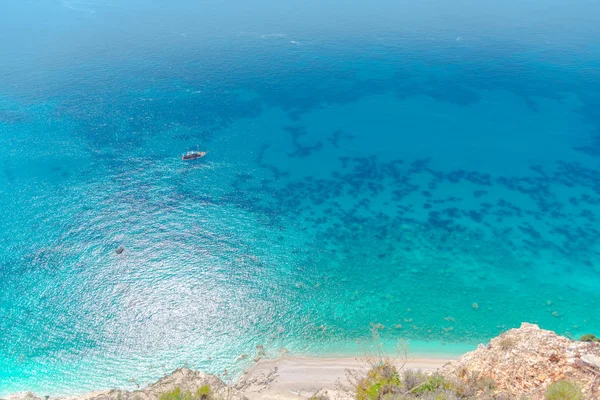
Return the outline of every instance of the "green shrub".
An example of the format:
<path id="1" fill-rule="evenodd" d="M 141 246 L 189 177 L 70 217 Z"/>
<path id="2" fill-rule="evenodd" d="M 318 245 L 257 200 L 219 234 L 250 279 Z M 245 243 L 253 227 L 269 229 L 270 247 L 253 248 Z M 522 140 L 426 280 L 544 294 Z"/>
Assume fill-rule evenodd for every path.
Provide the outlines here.
<path id="1" fill-rule="evenodd" d="M 548 400 L 584 400 L 584 397 L 581 391 L 581 387 L 575 383 L 565 380 L 554 382 L 554 383 L 550 385 L 545 394 L 545 398 Z"/>
<path id="2" fill-rule="evenodd" d="M 195 394 L 188 392 L 182 392 L 180 387 L 176 387 L 176 388 L 168 392 L 163 393 L 158 400 L 209 400 L 211 397 L 211 389 L 209 385 L 203 385 L 197 389 Z"/>
<path id="3" fill-rule="evenodd" d="M 196 399 L 204 400 L 208 400 L 210 397 L 211 393 L 211 389 L 209 385 L 202 385 L 197 389 L 196 394 Z"/>
<path id="4" fill-rule="evenodd" d="M 402 385 L 397 369 L 390 362 L 382 362 L 382 363 L 371 368 L 367 374 L 367 376 L 358 382 L 356 396 L 357 400 L 378 400 L 389 394 L 393 394 L 400 393 Z"/>
<path id="5" fill-rule="evenodd" d="M 403 387 L 407 390 L 405 391 L 411 392 L 415 388 L 419 386 L 425 382 L 429 379 L 428 375 L 420 371 L 417 371 L 409 369 L 403 372 Z"/>
<path id="6" fill-rule="evenodd" d="M 593 334 L 585 334 L 579 338 L 579 341 L 588 342 L 600 342 L 600 338 L 597 337 Z"/>
<path id="7" fill-rule="evenodd" d="M 183 392 L 182 393 L 181 388 L 178 387 L 173 390 L 162 394 L 159 399 L 160 400 L 191 400 L 191 394 L 188 392 Z"/>
<path id="8" fill-rule="evenodd" d="M 439 375 L 433 375 L 427 379 L 424 383 L 415 388 L 414 392 L 419 394 L 427 392 L 435 392 L 441 390 L 449 390 L 452 386 L 443 376 Z"/>

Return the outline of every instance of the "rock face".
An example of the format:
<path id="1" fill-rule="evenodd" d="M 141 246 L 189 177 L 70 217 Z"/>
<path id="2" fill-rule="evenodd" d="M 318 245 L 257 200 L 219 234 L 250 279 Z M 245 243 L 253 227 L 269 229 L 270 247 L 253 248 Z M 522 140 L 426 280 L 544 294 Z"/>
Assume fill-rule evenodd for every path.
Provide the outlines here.
<path id="1" fill-rule="evenodd" d="M 442 368 L 441 373 L 448 377 L 457 378 L 464 381 L 485 380 L 491 384 L 496 392 L 505 393 L 515 398 L 526 396 L 532 400 L 544 398 L 544 392 L 551 383 L 563 379 L 569 379 L 583 384 L 586 396 L 600 399 L 600 343 L 577 342 L 558 335 L 551 331 L 543 330 L 533 324 L 523 323 L 520 328 L 510 330 L 491 340 L 487 346 L 480 345 L 475 351 L 465 354 L 459 359 Z"/>
<path id="2" fill-rule="evenodd" d="M 241 400 L 247 400 L 244 395 L 234 388 L 230 387 L 223 382 L 216 376 L 197 371 L 193 371 L 188 369 L 179 369 L 161 379 L 154 384 L 143 389 L 134 391 L 112 390 L 100 392 L 94 392 L 81 396 L 58 399 L 54 398 L 51 400 L 158 400 L 162 394 L 173 390 L 178 387 L 184 392 L 188 392 L 195 393 L 198 388 L 204 385 L 209 385 L 214 399 Z M 9 396 L 4 400 L 46 400 L 29 392 Z"/>

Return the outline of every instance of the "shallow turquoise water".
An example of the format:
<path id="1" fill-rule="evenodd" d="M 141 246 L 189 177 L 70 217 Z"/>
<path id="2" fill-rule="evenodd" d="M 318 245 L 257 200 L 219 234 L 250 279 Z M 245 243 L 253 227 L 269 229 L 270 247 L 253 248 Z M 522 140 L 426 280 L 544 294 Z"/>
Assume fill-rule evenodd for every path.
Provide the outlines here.
<path id="1" fill-rule="evenodd" d="M 382 327 L 380 337 L 390 348 L 397 337 L 410 341 L 413 354 L 458 353 L 526 320 L 571 336 L 600 331 L 600 317 L 593 306 L 600 300 L 599 218 L 600 214 L 600 34 L 592 2 L 580 1 L 567 8 L 557 2 L 492 5 L 485 9 L 472 2 L 415 4 L 380 1 L 371 5 L 246 3 L 186 2 L 151 6 L 142 1 L 75 1 L 7 2 L 0 14 L 0 35 L 10 38 L 0 48 L 0 395 L 26 389 L 55 395 L 113 386 L 130 388 L 153 380 L 182 365 L 235 376 L 246 364 L 235 361 L 240 354 L 256 355 L 258 343 L 273 357 L 283 348 L 297 355 L 355 354 L 368 345 L 373 326 Z M 181 152 L 199 147 L 210 154 L 200 162 L 181 162 Z M 120 256 L 113 252 L 120 244 L 126 248 Z"/>

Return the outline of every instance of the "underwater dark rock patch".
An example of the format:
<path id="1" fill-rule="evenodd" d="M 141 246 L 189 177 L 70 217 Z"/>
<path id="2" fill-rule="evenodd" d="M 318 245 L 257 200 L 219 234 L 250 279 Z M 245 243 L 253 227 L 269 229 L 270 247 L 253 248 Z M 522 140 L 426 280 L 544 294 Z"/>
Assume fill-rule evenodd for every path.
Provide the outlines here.
<path id="1" fill-rule="evenodd" d="M 323 143 L 319 142 L 312 146 L 304 145 L 299 142 L 300 137 L 305 136 L 307 133 L 304 127 L 290 126 L 283 128 L 291 134 L 292 138 L 292 144 L 295 150 L 288 154 L 290 157 L 297 158 L 308 157 L 314 152 L 319 150 L 323 147 Z"/>

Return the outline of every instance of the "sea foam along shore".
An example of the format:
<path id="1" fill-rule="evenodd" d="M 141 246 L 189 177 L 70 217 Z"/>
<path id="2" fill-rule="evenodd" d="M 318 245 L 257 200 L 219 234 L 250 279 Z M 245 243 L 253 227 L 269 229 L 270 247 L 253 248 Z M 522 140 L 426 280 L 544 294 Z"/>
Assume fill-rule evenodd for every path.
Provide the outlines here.
<path id="1" fill-rule="evenodd" d="M 278 359 L 262 360 L 252 365 L 237 382 L 228 385 L 216 376 L 184 368 L 179 369 L 164 377 L 154 384 L 143 389 L 130 392 L 116 389 L 95 391 L 80 396 L 50 397 L 51 400 L 156 400 L 164 393 L 179 387 L 182 392 L 194 392 L 203 385 L 209 385 L 215 397 L 231 400 L 253 399 L 306 399 L 317 393 L 327 393 L 330 398 L 343 399 L 352 399 L 353 395 L 348 383 L 348 374 L 366 373 L 369 367 L 369 362 L 358 357 L 345 357 L 333 358 L 284 356 Z M 453 360 L 450 358 L 417 358 L 413 359 L 393 359 L 407 368 L 425 371 L 434 371 Z M 29 392 L 24 392 L 6 396 L 3 400 L 44 400 L 45 398 Z"/>
<path id="2" fill-rule="evenodd" d="M 593 339 L 576 341 L 539 328 L 533 324 L 523 323 L 519 329 L 512 329 L 493 339 L 486 345 L 481 344 L 476 350 L 467 353 L 457 359 L 394 359 L 386 361 L 395 363 L 399 368 L 434 371 L 445 379 L 467 382 L 471 380 L 485 381 L 487 393 L 498 394 L 510 399 L 528 398 L 533 400 L 544 399 L 546 391 L 555 383 L 566 380 L 572 382 L 584 399 L 600 399 L 600 343 L 591 335 L 586 335 Z M 216 376 L 187 369 L 179 369 L 150 386 L 136 391 L 112 390 L 90 393 L 81 396 L 61 398 L 65 400 L 159 400 L 163 394 L 178 389 L 183 393 L 198 393 L 199 389 L 209 387 L 213 398 L 230 400 L 259 399 L 285 400 L 314 398 L 341 399 L 353 399 L 352 374 L 360 379 L 377 363 L 383 359 L 320 358 L 282 357 L 276 360 L 260 361 L 249 369 L 238 382 L 228 385 Z M 5 397 L 5 400 L 43 400 L 32 393 L 20 393 Z"/>

